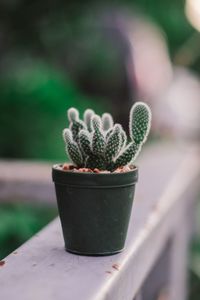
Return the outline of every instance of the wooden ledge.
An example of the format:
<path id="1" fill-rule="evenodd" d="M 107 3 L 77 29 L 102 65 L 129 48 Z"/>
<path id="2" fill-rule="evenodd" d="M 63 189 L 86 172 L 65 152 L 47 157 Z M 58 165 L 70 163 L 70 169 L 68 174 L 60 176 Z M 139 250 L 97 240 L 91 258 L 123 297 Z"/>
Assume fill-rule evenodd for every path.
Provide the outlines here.
<path id="1" fill-rule="evenodd" d="M 167 145 L 153 145 L 146 149 L 141 157 L 139 164 L 139 181 L 136 187 L 136 193 L 126 245 L 124 252 L 113 256 L 103 257 L 87 257 L 75 255 L 65 252 L 59 219 L 54 221 L 22 246 L 5 258 L 5 264 L 0 267 L 0 293 L 2 299 L 9 300 L 16 298 L 23 300 L 120 300 L 132 300 L 135 296 L 170 237 L 181 221 L 191 202 L 190 191 L 196 189 L 196 183 L 199 176 L 200 168 L 198 149 L 190 148 L 183 149 Z"/>

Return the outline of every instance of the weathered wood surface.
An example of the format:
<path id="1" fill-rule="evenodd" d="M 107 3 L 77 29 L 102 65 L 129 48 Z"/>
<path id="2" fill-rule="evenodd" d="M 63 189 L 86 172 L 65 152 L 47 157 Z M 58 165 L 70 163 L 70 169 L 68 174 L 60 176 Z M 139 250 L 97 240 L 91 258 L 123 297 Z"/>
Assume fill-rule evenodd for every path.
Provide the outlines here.
<path id="1" fill-rule="evenodd" d="M 113 256 L 103 257 L 83 257 L 64 252 L 64 245 L 59 220 L 57 219 L 17 250 L 5 258 L 5 264 L 0 267 L 0 291 L 1 299 L 10 300 L 17 297 L 21 300 L 120 300 L 131 300 L 135 298 L 153 266 L 160 254 L 165 248 L 168 241 L 178 230 L 182 230 L 181 223 L 187 218 L 187 213 L 193 200 L 192 192 L 197 188 L 200 166 L 198 149 L 184 149 L 166 145 L 162 146 L 155 145 L 145 150 L 140 160 L 140 178 L 136 190 L 136 194 L 125 248 L 124 252 Z M 184 241 L 184 231 L 179 239 Z M 181 298 L 176 294 L 176 300 Z M 173 290 L 172 294 L 177 292 Z"/>

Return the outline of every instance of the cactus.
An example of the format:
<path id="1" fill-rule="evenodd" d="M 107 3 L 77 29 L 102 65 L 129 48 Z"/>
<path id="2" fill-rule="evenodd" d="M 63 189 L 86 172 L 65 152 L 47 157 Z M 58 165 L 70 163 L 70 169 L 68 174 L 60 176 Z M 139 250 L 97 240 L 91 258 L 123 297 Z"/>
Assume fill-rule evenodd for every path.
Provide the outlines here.
<path id="1" fill-rule="evenodd" d="M 91 145 L 90 135 L 88 131 L 86 130 L 81 130 L 79 134 L 79 144 L 81 149 L 82 150 L 80 151 L 86 155 L 90 155 L 92 154 Z"/>
<path id="2" fill-rule="evenodd" d="M 69 128 L 71 129 L 73 138 L 76 142 L 78 141 L 78 137 L 80 130 L 85 129 L 86 129 L 86 126 L 84 122 L 79 119 L 79 115 L 78 111 L 74 108 L 72 108 L 68 110 L 68 117 L 70 124 Z"/>
<path id="3" fill-rule="evenodd" d="M 150 109 L 145 103 L 141 102 L 136 102 L 131 109 L 130 114 L 129 130 L 131 139 L 134 140 L 137 145 L 141 145 L 145 143 L 146 140 L 150 130 L 151 120 L 151 113 Z"/>
<path id="4" fill-rule="evenodd" d="M 107 140 L 105 151 L 105 158 L 108 163 L 109 163 L 118 155 L 122 142 L 121 132 L 121 128 L 117 123 L 114 127 L 113 132 L 112 132 Z"/>
<path id="5" fill-rule="evenodd" d="M 107 113 L 104 113 L 102 116 L 102 126 L 104 131 L 108 131 L 109 129 L 113 127 L 113 122 L 114 124 L 111 114 Z"/>
<path id="6" fill-rule="evenodd" d="M 71 133 L 70 129 L 64 129 L 63 134 L 64 141 L 66 142 L 66 151 L 69 157 L 74 164 L 78 166 L 78 167 L 82 165 L 83 161 L 83 157 L 80 150 L 79 149 L 78 144 L 73 140 L 72 131 Z"/>
<path id="7" fill-rule="evenodd" d="M 100 156 L 104 154 L 105 146 L 105 138 L 102 129 L 102 124 L 100 116 L 94 115 L 91 120 L 91 126 L 93 130 L 92 135 L 92 151 L 94 155 L 100 155 Z"/>
<path id="8" fill-rule="evenodd" d="M 90 109 L 87 109 L 84 114 L 84 121 L 87 128 L 89 132 L 92 132 L 91 121 L 91 120 L 93 116 L 94 115 L 95 115 L 94 111 Z"/>
<path id="9" fill-rule="evenodd" d="M 114 124 L 111 114 L 105 113 L 100 118 L 92 109 L 87 109 L 84 114 L 84 122 L 80 119 L 78 111 L 74 108 L 68 109 L 69 128 L 64 129 L 63 134 L 63 138 L 66 145 L 66 151 L 70 159 L 77 168 L 84 167 L 92 169 L 98 168 L 100 170 L 107 170 L 113 172 L 117 168 L 132 164 L 140 152 L 142 147 L 146 140 L 150 130 L 151 122 L 151 111 L 147 104 L 140 102 L 136 102 L 130 110 L 129 125 L 129 129 L 130 141 L 127 145 L 127 135 L 120 124 Z"/>

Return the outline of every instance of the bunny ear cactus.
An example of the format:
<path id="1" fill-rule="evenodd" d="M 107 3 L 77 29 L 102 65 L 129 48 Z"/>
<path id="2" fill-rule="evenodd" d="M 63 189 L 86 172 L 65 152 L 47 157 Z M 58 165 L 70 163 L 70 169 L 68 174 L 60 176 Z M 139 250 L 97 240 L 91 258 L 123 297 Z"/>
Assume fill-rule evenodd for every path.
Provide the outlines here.
<path id="1" fill-rule="evenodd" d="M 102 123 L 101 119 L 98 115 L 94 115 L 92 118 L 91 122 L 91 126 L 93 130 L 92 135 L 92 150 L 94 154 L 98 156 L 98 155 L 102 156 L 104 154 L 105 148 L 106 142 L 105 144 L 105 139 L 104 134 L 102 128 Z"/>
<path id="2" fill-rule="evenodd" d="M 85 167 L 92 169 L 98 168 L 100 170 L 107 170 L 112 172 L 116 169 L 133 163 L 139 153 L 149 134 L 151 123 L 151 111 L 148 105 L 142 102 L 136 102 L 130 110 L 129 125 L 130 142 L 127 145 L 127 135 L 120 124 L 114 124 L 112 116 L 107 113 L 103 114 L 101 119 L 92 109 L 87 109 L 84 114 L 84 121 L 80 120 L 78 111 L 76 109 L 72 108 L 68 110 L 69 128 L 63 130 L 63 136 L 66 146 L 66 151 L 73 164 L 79 168 Z"/>
<path id="3" fill-rule="evenodd" d="M 87 109 L 84 114 L 84 121 L 87 128 L 89 132 L 92 132 L 91 120 L 92 118 L 95 114 L 93 110 L 89 109 Z"/>
<path id="4" fill-rule="evenodd" d="M 116 124 L 114 127 L 112 132 L 108 138 L 106 143 L 105 154 L 105 158 L 108 164 L 113 161 L 114 158 L 118 155 L 120 148 L 120 147 L 122 143 L 121 131 L 122 131 L 121 125 Z"/>
<path id="5" fill-rule="evenodd" d="M 151 113 L 150 109 L 145 103 L 141 102 L 137 102 L 136 104 L 132 106 L 130 113 L 129 126 L 129 130 L 131 139 L 138 145 L 143 145 L 145 142 L 149 133 L 151 124 Z"/>
<path id="6" fill-rule="evenodd" d="M 81 166 L 83 162 L 83 158 L 78 146 L 78 145 L 73 139 L 72 133 L 70 129 L 64 129 L 63 133 L 63 137 L 66 144 L 66 151 L 69 157 L 74 164 L 78 166 Z"/>
<path id="7" fill-rule="evenodd" d="M 87 156 L 88 154 L 88 156 L 92 154 L 91 145 L 91 141 L 89 132 L 86 130 L 81 130 L 79 134 L 79 143 L 82 154 L 83 153 Z"/>
<path id="8" fill-rule="evenodd" d="M 70 124 L 69 128 L 71 129 L 73 138 L 77 143 L 78 140 L 78 136 L 81 129 L 86 129 L 86 126 L 84 122 L 79 119 L 79 111 L 74 108 L 70 108 L 68 111 L 68 117 Z"/>
<path id="9" fill-rule="evenodd" d="M 102 126 L 104 131 L 108 131 L 109 129 L 113 127 L 114 121 L 113 123 L 113 119 L 111 115 L 112 114 L 106 113 L 105 112 L 102 116 Z"/>

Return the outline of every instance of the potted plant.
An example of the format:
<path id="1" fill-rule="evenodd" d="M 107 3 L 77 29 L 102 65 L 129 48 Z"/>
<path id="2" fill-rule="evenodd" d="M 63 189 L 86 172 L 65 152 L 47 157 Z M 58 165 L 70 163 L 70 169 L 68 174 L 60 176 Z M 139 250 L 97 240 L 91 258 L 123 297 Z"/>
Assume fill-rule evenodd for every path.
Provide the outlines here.
<path id="1" fill-rule="evenodd" d="M 78 111 L 74 108 L 68 109 L 69 128 L 64 129 L 63 136 L 68 156 L 73 164 L 58 164 L 53 166 L 52 175 L 55 186 L 59 212 L 65 243 L 66 250 L 70 252 L 85 255 L 108 255 L 117 253 L 123 250 L 129 222 L 134 195 L 135 185 L 138 179 L 138 168 L 133 164 L 149 134 L 151 121 L 151 112 L 149 107 L 143 102 L 136 102 L 131 109 L 129 127 L 130 143 L 125 132 L 120 124 L 114 124 L 111 114 L 105 113 L 101 117 L 95 114 L 93 110 L 87 109 L 84 114 L 84 121 L 80 120 Z"/>

